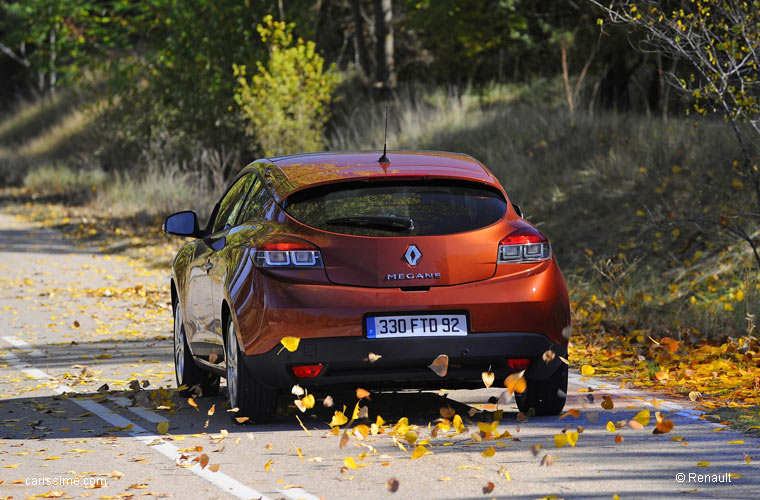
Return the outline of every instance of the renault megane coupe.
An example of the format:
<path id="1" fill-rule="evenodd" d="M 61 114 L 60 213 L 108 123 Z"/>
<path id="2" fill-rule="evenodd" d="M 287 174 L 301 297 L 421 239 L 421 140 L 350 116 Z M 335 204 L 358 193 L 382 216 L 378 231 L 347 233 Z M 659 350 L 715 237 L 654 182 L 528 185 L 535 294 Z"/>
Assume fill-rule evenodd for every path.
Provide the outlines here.
<path id="1" fill-rule="evenodd" d="M 214 208 L 204 229 L 193 211 L 179 212 L 165 219 L 164 232 L 194 238 L 179 249 L 171 270 L 171 293 L 174 315 L 175 372 L 178 386 L 213 394 L 219 391 L 220 376 L 226 378 L 230 406 L 257 424 L 274 420 L 278 395 L 296 384 L 311 390 L 364 387 L 385 390 L 483 387 L 481 372 L 491 371 L 498 380 L 523 370 L 528 390 L 515 396 L 519 410 L 544 415 L 557 415 L 564 406 L 568 372 L 566 363 L 570 313 L 566 286 L 547 237 L 523 218 L 493 174 L 482 164 L 468 155 L 438 152 L 389 152 L 386 157 L 371 151 L 309 154 L 258 160 L 241 170 Z M 442 378 L 427 366 L 440 355 L 448 355 L 448 370 Z M 284 349 L 281 341 L 288 336 L 301 339 L 295 351 Z"/>

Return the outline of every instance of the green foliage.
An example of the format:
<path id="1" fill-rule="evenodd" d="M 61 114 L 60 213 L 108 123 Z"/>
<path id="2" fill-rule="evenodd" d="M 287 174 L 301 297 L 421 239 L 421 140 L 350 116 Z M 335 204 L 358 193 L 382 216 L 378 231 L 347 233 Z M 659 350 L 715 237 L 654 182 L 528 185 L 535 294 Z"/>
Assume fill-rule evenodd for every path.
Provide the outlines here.
<path id="1" fill-rule="evenodd" d="M 268 63 L 257 62 L 258 72 L 248 81 L 245 65 L 234 64 L 233 69 L 238 85 L 235 89 L 235 99 L 247 121 L 246 130 L 267 156 L 319 150 L 323 148 L 323 137 L 332 90 L 338 82 L 338 76 L 333 67 L 324 69 L 324 60 L 317 52 L 314 42 L 305 42 L 299 38 L 294 41 L 292 24 L 274 21 L 271 16 L 266 16 L 263 23 L 257 28 L 263 42 L 268 43 L 269 55 Z"/>
<path id="2" fill-rule="evenodd" d="M 58 194 L 64 194 L 72 197 L 95 192 L 106 183 L 107 177 L 101 169 L 83 170 L 73 170 L 67 166 L 59 165 L 54 166 L 44 165 L 29 172 L 24 181 L 24 187 L 36 193 L 45 195 Z"/>
<path id="3" fill-rule="evenodd" d="M 81 71 L 98 64 L 107 51 L 125 45 L 128 33 L 124 28 L 126 24 L 124 2 L 88 0 L 24 0 L 0 4 L 0 31 L 3 43 L 10 47 L 24 46 L 24 53 L 18 57 L 25 57 L 30 69 L 40 74 L 48 75 L 49 86 L 75 80 L 81 76 Z"/>
<path id="4" fill-rule="evenodd" d="M 417 32 L 425 48 L 431 51 L 433 57 L 431 67 L 436 77 L 448 81 L 457 81 L 463 78 L 471 81 L 480 71 L 485 71 L 495 77 L 493 70 L 494 56 L 498 56 L 499 49 L 525 45 L 528 40 L 525 35 L 527 20 L 516 7 L 520 0 L 408 0 L 408 25 Z"/>

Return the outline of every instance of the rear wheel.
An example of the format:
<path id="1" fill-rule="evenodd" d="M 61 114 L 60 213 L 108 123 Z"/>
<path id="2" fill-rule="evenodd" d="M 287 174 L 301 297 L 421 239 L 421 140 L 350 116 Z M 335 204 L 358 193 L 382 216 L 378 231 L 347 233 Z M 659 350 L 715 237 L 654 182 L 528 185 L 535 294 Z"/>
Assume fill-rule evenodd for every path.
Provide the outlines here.
<path id="1" fill-rule="evenodd" d="M 182 309 L 178 302 L 175 307 L 174 326 L 174 354 L 175 374 L 177 387 L 186 387 L 179 392 L 185 396 L 197 396 L 200 390 L 200 396 L 214 395 L 218 393 L 220 384 L 220 377 L 199 368 L 194 362 L 193 357 L 188 347 L 182 316 Z"/>
<path id="2" fill-rule="evenodd" d="M 226 353 L 227 385 L 230 408 L 238 408 L 238 412 L 230 412 L 233 418 L 248 417 L 253 423 L 269 423 L 275 420 L 278 395 L 277 390 L 263 386 L 248 370 L 238 346 L 234 323 L 230 318 L 226 331 L 227 336 L 226 347 Z"/>
<path id="3" fill-rule="evenodd" d="M 532 407 L 536 416 L 554 416 L 560 414 L 565 404 L 568 380 L 568 367 L 565 363 L 561 363 L 558 368 L 547 380 L 528 380 L 526 392 L 516 395 L 516 400 L 519 410 L 524 413 L 528 413 Z"/>

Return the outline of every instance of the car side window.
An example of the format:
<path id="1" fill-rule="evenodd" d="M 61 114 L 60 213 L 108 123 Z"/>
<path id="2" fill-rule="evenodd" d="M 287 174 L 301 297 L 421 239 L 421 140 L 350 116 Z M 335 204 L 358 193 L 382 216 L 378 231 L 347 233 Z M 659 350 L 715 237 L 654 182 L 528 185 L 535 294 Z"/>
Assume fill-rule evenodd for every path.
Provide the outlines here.
<path id="1" fill-rule="evenodd" d="M 239 221 L 241 222 L 257 220 L 264 218 L 265 208 L 269 199 L 269 195 L 268 191 L 261 180 L 257 179 L 245 203 L 245 205 L 241 211 Z"/>
<path id="2" fill-rule="evenodd" d="M 236 182 L 226 193 L 219 203 L 219 208 L 211 232 L 215 233 L 233 226 L 248 191 L 255 178 L 252 174 L 248 174 Z"/>

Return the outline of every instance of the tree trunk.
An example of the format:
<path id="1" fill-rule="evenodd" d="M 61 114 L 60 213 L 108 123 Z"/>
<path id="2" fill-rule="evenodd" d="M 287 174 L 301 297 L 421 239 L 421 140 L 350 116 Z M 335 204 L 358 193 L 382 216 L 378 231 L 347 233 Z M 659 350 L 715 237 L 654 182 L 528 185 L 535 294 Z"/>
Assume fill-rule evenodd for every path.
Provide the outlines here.
<path id="1" fill-rule="evenodd" d="M 574 112 L 574 102 L 569 80 L 568 66 L 567 59 L 567 46 L 563 43 L 561 46 L 561 56 L 562 72 L 564 85 L 568 107 L 571 114 L 571 116 Z"/>
<path id="2" fill-rule="evenodd" d="M 392 0 L 382 0 L 382 6 L 385 31 L 384 44 L 385 60 L 386 80 L 384 83 L 391 88 L 395 88 L 397 84 L 397 74 L 395 66 L 394 45 L 393 10 L 392 9 Z"/>
<path id="3" fill-rule="evenodd" d="M 364 77 L 369 78 L 370 72 L 369 63 L 363 26 L 359 4 L 359 0 L 351 0 L 351 8 L 354 21 L 354 37 L 355 56 L 358 67 L 363 74 Z"/>
<path id="4" fill-rule="evenodd" d="M 386 29 L 384 9 L 384 0 L 373 0 L 374 9 L 375 33 L 375 59 L 374 86 L 379 87 L 387 87 L 386 48 L 385 40 L 386 34 Z"/>

